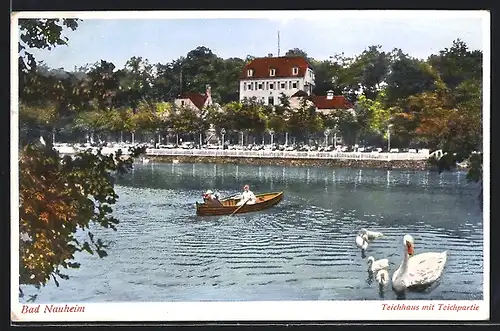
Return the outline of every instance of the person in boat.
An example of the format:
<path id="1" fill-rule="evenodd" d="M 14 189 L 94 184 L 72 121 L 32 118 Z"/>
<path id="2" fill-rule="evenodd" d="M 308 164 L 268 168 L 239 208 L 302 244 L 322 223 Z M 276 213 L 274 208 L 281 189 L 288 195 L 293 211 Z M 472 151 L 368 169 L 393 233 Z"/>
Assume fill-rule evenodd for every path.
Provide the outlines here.
<path id="1" fill-rule="evenodd" d="M 250 189 L 249 185 L 248 184 L 244 186 L 244 190 L 242 194 L 241 193 L 241 198 L 239 202 L 235 205 L 240 206 L 246 203 L 247 205 L 250 204 L 255 204 L 257 199 L 253 192 Z"/>
<path id="2" fill-rule="evenodd" d="M 215 193 L 211 190 L 207 190 L 205 194 L 203 195 L 204 203 L 206 204 L 221 205 L 221 203 L 219 200 L 219 198 L 218 193 Z"/>

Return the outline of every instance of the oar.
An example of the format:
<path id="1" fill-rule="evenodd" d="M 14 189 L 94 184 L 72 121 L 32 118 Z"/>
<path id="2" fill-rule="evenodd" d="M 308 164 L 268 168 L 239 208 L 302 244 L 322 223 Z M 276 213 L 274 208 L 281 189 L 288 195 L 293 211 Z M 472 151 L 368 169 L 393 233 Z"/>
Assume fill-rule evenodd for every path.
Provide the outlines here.
<path id="1" fill-rule="evenodd" d="M 224 201 L 235 198 L 237 196 L 241 194 L 242 193 L 237 193 L 231 196 L 227 197 L 226 197 L 220 200 L 220 201 Z"/>
<path id="2" fill-rule="evenodd" d="M 232 212 L 234 213 L 231 213 L 230 217 L 232 216 L 244 206 L 246 205 L 246 204 L 249 200 L 248 198 L 245 202 L 234 211 Z"/>

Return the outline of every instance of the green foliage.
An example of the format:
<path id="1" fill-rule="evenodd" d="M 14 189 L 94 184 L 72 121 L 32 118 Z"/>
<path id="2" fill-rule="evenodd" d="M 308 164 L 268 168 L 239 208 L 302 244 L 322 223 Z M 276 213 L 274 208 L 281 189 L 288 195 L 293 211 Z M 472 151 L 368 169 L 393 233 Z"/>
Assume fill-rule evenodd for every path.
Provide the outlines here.
<path id="1" fill-rule="evenodd" d="M 63 36 L 62 32 L 65 27 L 74 31 L 78 26 L 79 19 L 42 19 L 38 20 L 28 19 L 19 19 L 19 25 L 20 35 L 19 52 L 23 54 L 20 59 L 20 68 L 22 71 L 33 70 L 36 68 L 36 63 L 34 57 L 28 50 L 30 48 L 45 49 L 49 50 L 58 45 L 66 45 L 68 41 L 67 37 Z"/>
<path id="2" fill-rule="evenodd" d="M 86 251 L 91 254 L 95 253 L 102 258 L 106 256 L 105 243 L 89 231 L 91 223 L 116 230 L 117 219 L 112 216 L 112 206 L 119 197 L 114 190 L 115 176 L 123 175 L 132 168 L 133 158 L 144 152 L 144 148 L 130 150 L 129 156 L 125 158 L 121 151 L 111 155 L 103 155 L 100 150 L 93 154 L 90 150 L 79 153 L 74 157 L 61 157 L 52 147 L 50 138 L 46 146 L 30 144 L 22 140 L 19 162 L 20 206 L 19 285 L 33 285 L 38 288 L 45 285 L 52 278 L 58 286 L 58 279 L 69 279 L 60 269 L 77 268 L 81 265 L 74 261 L 76 251 Z M 82 110 L 76 116 L 74 124 L 88 130 L 109 130 L 114 128 L 111 119 L 117 119 L 104 102 L 90 103 L 94 98 L 100 101 L 109 101 L 117 87 L 112 65 L 103 61 L 90 72 L 91 84 L 85 79 L 80 79 L 72 75 L 50 72 L 43 67 L 37 69 L 33 56 L 27 52 L 26 47 L 49 49 L 54 46 L 66 44 L 67 39 L 62 36 L 63 25 L 75 30 L 78 20 L 21 20 L 20 25 L 22 44 L 20 48 L 20 126 L 30 132 L 34 129 L 42 135 L 48 135 L 65 116 L 70 116 L 74 109 Z M 76 239 L 77 230 L 87 232 L 87 239 Z"/>
<path id="3" fill-rule="evenodd" d="M 124 158 L 120 150 L 114 155 L 104 155 L 99 151 L 93 154 L 90 150 L 78 154 L 75 158 L 65 157 L 61 160 L 59 154 L 48 146 L 26 145 L 21 152 L 19 165 L 20 177 L 20 248 L 20 284 L 34 285 L 38 288 L 46 284 L 52 277 L 57 284 L 57 277 L 67 280 L 67 276 L 61 273 L 61 268 L 78 268 L 80 264 L 73 262 L 77 251 L 95 252 L 101 257 L 106 256 L 105 245 L 100 239 L 95 238 L 90 229 L 91 223 L 115 230 L 119 221 L 112 215 L 112 205 L 116 203 L 118 196 L 114 190 L 114 176 L 123 174 L 131 169 L 133 160 L 143 150 L 131 150 L 131 157 Z M 88 239 L 77 239 L 75 234 L 79 229 L 87 232 Z"/>
<path id="4" fill-rule="evenodd" d="M 194 109 L 189 107 L 182 107 L 174 110 L 169 120 L 172 125 L 172 129 L 177 133 L 199 133 L 203 132 L 209 128 L 209 124 L 202 118 L 201 114 Z"/>

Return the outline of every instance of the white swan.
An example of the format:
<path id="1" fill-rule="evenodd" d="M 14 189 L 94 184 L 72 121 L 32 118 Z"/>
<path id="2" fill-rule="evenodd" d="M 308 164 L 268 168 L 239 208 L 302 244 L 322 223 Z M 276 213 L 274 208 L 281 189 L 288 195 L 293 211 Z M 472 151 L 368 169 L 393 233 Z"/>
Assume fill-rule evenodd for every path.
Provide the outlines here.
<path id="1" fill-rule="evenodd" d="M 362 230 L 361 228 L 361 233 L 366 235 L 368 238 L 368 240 L 373 240 L 378 238 L 383 237 L 383 233 L 375 231 L 371 231 L 363 228 Z"/>
<path id="2" fill-rule="evenodd" d="M 388 259 L 385 259 L 375 260 L 373 256 L 369 256 L 367 261 L 368 267 L 368 271 L 372 273 L 374 273 L 382 269 L 386 269 L 389 267 L 389 263 Z"/>
<path id="3" fill-rule="evenodd" d="M 364 234 L 360 234 L 362 233 L 358 234 L 355 241 L 358 248 L 359 248 L 363 251 L 367 249 L 368 245 L 368 237 Z"/>
<path id="4" fill-rule="evenodd" d="M 392 277 L 392 287 L 397 292 L 401 292 L 407 289 L 410 290 L 418 290 L 427 287 L 439 279 L 443 271 L 447 258 L 447 252 L 445 251 L 440 253 L 432 252 L 428 252 L 414 255 L 414 244 L 413 237 L 409 235 L 405 235 L 403 240 L 404 244 L 404 251 L 403 260 L 399 268 L 394 273 Z"/>
<path id="5" fill-rule="evenodd" d="M 146 158 L 142 158 L 142 163 L 149 163 L 150 161 L 150 160 Z"/>
<path id="6" fill-rule="evenodd" d="M 378 270 L 375 276 L 376 279 L 379 285 L 379 287 L 381 290 L 387 286 L 389 279 L 389 275 L 387 270 L 385 269 L 382 269 Z"/>

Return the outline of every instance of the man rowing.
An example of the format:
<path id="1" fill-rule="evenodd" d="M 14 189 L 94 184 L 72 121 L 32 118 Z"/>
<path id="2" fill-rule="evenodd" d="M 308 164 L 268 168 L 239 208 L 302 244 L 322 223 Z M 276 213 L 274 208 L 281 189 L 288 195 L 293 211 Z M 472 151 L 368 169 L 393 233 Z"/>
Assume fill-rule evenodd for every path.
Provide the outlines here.
<path id="1" fill-rule="evenodd" d="M 244 186 L 244 190 L 242 194 L 241 193 L 241 198 L 239 202 L 235 205 L 240 206 L 244 204 L 255 204 L 257 199 L 256 198 L 256 197 L 252 191 L 251 192 L 248 184 Z"/>

